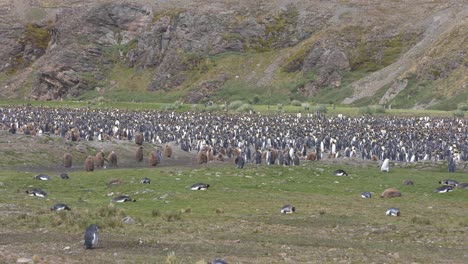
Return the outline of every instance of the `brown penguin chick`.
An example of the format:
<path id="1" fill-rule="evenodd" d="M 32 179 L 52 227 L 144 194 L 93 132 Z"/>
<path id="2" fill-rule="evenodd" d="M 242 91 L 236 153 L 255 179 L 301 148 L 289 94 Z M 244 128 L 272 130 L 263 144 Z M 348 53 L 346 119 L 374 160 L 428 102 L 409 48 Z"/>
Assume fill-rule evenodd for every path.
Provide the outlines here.
<path id="1" fill-rule="evenodd" d="M 165 146 L 164 153 L 165 157 L 171 157 L 172 155 L 172 149 L 167 143 Z"/>
<path id="2" fill-rule="evenodd" d="M 224 159 L 223 154 L 219 153 L 218 154 L 216 157 L 216 160 L 219 161 L 224 161 Z"/>
<path id="3" fill-rule="evenodd" d="M 233 150 L 233 156 L 236 157 L 241 153 L 241 150 L 237 147 L 236 146 Z"/>
<path id="4" fill-rule="evenodd" d="M 316 154 L 314 153 L 309 153 L 307 156 L 307 160 L 313 161 L 317 159 Z"/>
<path id="5" fill-rule="evenodd" d="M 156 151 L 152 151 L 150 154 L 149 161 L 149 165 L 152 166 L 157 166 L 157 165 L 159 162 Z"/>
<path id="6" fill-rule="evenodd" d="M 197 154 L 197 158 L 198 164 L 208 163 L 208 159 L 206 151 L 200 151 L 198 155 Z"/>
<path id="7" fill-rule="evenodd" d="M 141 132 L 137 132 L 136 134 L 135 132 L 135 143 L 138 145 L 142 145 L 144 140 L 143 134 Z"/>
<path id="8" fill-rule="evenodd" d="M 383 198 L 390 198 L 401 197 L 401 192 L 398 190 L 394 188 L 388 188 L 382 193 L 380 197 Z"/>
<path id="9" fill-rule="evenodd" d="M 104 162 L 105 160 L 103 151 L 101 150 L 102 151 L 98 151 L 95 156 L 95 166 L 98 168 L 103 168 L 104 166 Z"/>
<path id="10" fill-rule="evenodd" d="M 141 162 L 143 159 L 143 146 L 139 146 L 136 150 L 135 157 L 137 162 Z"/>
<path id="11" fill-rule="evenodd" d="M 72 166 L 72 155 L 69 153 L 65 153 L 63 157 L 63 163 L 65 168 L 71 168 Z"/>
<path id="12" fill-rule="evenodd" d="M 212 161 L 214 160 L 213 151 L 211 147 L 209 147 L 206 153 L 207 155 L 207 159 L 208 161 Z"/>
<path id="13" fill-rule="evenodd" d="M 108 156 L 108 161 L 109 167 L 118 167 L 117 162 L 117 155 L 113 150 Z"/>
<path id="14" fill-rule="evenodd" d="M 85 160 L 84 166 L 86 171 L 91 172 L 89 171 L 94 171 L 94 157 L 92 156 L 88 156 Z"/>

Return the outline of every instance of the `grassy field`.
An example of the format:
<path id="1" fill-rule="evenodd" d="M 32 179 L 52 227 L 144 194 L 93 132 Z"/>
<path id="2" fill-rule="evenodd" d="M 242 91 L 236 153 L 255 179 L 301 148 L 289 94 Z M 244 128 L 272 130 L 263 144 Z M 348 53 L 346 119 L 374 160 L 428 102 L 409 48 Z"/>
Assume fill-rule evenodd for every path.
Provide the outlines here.
<path id="1" fill-rule="evenodd" d="M 396 167 L 388 173 L 381 173 L 377 164 L 358 164 L 344 160 L 339 163 L 315 162 L 304 162 L 298 167 L 260 166 L 250 165 L 240 171 L 230 164 L 213 163 L 193 168 L 172 167 L 100 170 L 89 173 L 82 171 L 69 172 L 70 180 L 61 180 L 56 172 L 43 171 L 54 178 L 50 181 L 41 181 L 32 179 L 37 173 L 22 171 L 0 171 L 0 207 L 1 213 L 0 262 L 13 263 L 20 257 L 29 258 L 42 263 L 202 263 L 215 257 L 221 257 L 230 263 L 468 263 L 467 247 L 468 217 L 468 191 L 460 189 L 444 194 L 432 193 L 440 180 L 448 178 L 468 183 L 467 173 L 445 173 L 445 166 L 438 167 L 421 164 L 409 167 Z M 100 228 L 100 247 L 94 250 L 85 250 L 82 243 L 84 228 L 91 223 L 97 223 Z M 398 188 L 403 194 L 402 198 L 379 199 L 380 192 L 389 187 Z M 114 204 L 109 201 L 118 194 L 130 195 L 138 201 L 132 203 Z M 49 194 L 47 198 L 29 197 L 24 191 L 33 187 L 41 188 Z M 48 208 L 58 202 L 67 203 L 73 210 L 62 212 L 52 212 Z M 206 191 L 192 191 L 187 188 L 197 182 L 209 183 L 211 187 Z M 280 208 L 286 204 L 293 204 L 297 209 L 296 214 L 280 215 Z M 401 217 L 386 216 L 385 211 L 390 207 L 399 207 L 402 213 Z M 336 177 L 331 173 L 338 168 L 344 168 L 349 172 L 349 177 Z M 370 199 L 362 199 L 359 194 L 364 191 L 371 191 L 375 195 Z M 117 177 L 124 183 L 109 187 L 108 182 Z M 403 186 L 403 179 L 413 179 L 415 186 Z M 153 181 L 148 185 L 139 183 L 142 177 L 149 177 Z M 125 224 L 121 219 L 130 216 L 135 223 Z"/>
<path id="2" fill-rule="evenodd" d="M 139 110 L 167 110 L 180 112 L 195 111 L 211 111 L 200 104 L 184 104 L 168 103 L 146 102 L 130 102 L 108 101 L 99 102 L 83 101 L 36 101 L 14 100 L 0 100 L 0 106 L 23 105 L 29 104 L 36 107 L 40 106 L 51 107 L 80 108 L 88 107 L 92 109 L 122 109 L 138 111 Z M 358 107 L 351 107 L 340 105 L 333 106 L 332 104 L 314 104 L 304 103 L 310 106 L 308 111 L 304 110 L 304 106 L 286 105 L 281 104 L 269 105 L 260 104 L 256 105 L 251 105 L 253 111 L 263 114 L 298 113 L 315 113 L 317 107 L 322 106 L 326 108 L 326 113 L 332 115 L 342 114 L 352 116 L 359 116 L 363 114 Z M 386 109 L 381 113 L 373 113 L 378 115 L 401 116 L 422 116 L 445 117 L 453 117 L 454 111 L 431 110 L 425 109 L 418 110 L 398 109 Z M 226 111 L 221 106 L 215 109 L 220 112 Z M 233 110 L 228 110 L 232 113 L 237 113 Z M 462 113 L 466 115 L 464 110 Z"/>

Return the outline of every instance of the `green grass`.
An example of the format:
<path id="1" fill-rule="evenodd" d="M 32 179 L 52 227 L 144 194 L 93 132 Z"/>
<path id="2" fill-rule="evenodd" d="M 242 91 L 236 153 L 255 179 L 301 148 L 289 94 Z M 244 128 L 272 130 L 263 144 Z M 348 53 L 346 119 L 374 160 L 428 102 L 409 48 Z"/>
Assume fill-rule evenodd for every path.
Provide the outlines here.
<path id="1" fill-rule="evenodd" d="M 0 100 L 0 106 L 23 105 L 52 107 L 73 108 L 83 108 L 88 107 L 92 109 L 116 109 L 139 110 L 163 110 L 174 103 L 145 102 L 132 102 L 110 101 L 106 100 L 100 101 L 87 100 L 83 101 L 37 101 L 15 100 Z M 251 106 L 255 112 L 263 114 L 293 113 L 315 113 L 314 109 L 316 104 L 310 104 L 310 111 L 305 111 L 303 107 L 285 104 L 279 109 L 277 104 L 256 104 Z M 394 116 L 427 116 L 448 117 L 452 117 L 453 111 L 435 110 L 426 110 L 428 109 L 414 110 L 394 108 L 385 110 L 385 115 Z M 335 105 L 335 109 L 332 104 L 326 104 L 327 108 L 327 115 L 333 115 L 342 114 L 352 116 L 359 116 L 359 107 L 352 107 L 344 105 Z M 194 111 L 200 111 L 204 110 L 203 105 L 182 104 L 175 111 L 181 112 Z M 289 101 L 285 99 L 286 103 Z"/>
<path id="2" fill-rule="evenodd" d="M 255 166 L 251 165 L 240 171 L 231 166 L 207 166 L 191 169 L 167 168 L 100 170 L 90 173 L 79 171 L 69 173 L 71 180 L 60 180 L 53 171 L 48 174 L 55 177 L 50 181 L 38 181 L 31 178 L 36 174 L 19 171 L 0 171 L 0 181 L 3 194 L 0 198 L 0 203 L 3 216 L 0 220 L 2 233 L 30 234 L 51 233 L 51 236 L 40 236 L 36 243 L 17 244 L 18 252 L 45 252 L 40 243 L 53 244 L 60 248 L 70 245 L 72 251 L 84 252 L 80 242 L 85 225 L 92 223 L 100 224 L 102 247 L 91 254 L 71 255 L 67 258 L 84 261 L 94 258 L 105 264 L 117 250 L 124 263 L 141 260 L 150 252 L 146 261 L 163 261 L 172 250 L 183 263 L 194 263 L 199 260 L 222 255 L 228 262 L 261 263 L 283 263 L 286 256 L 296 263 L 306 262 L 313 258 L 322 263 L 340 261 L 346 256 L 359 263 L 368 259 L 379 262 L 462 263 L 467 244 L 465 231 L 468 226 L 467 198 L 468 190 L 458 190 L 445 194 L 431 193 L 441 179 L 450 178 L 463 182 L 468 182 L 467 173 L 455 173 L 448 175 L 443 167 L 426 166 L 422 164 L 404 168 L 393 168 L 390 173 L 380 173 L 377 166 L 345 166 L 350 177 L 335 177 L 331 173 L 344 164 L 303 163 L 300 167 Z M 403 197 L 385 200 L 377 197 L 388 186 L 402 190 Z M 50 194 L 47 198 L 28 197 L 24 192 L 29 187 L 40 187 Z M 127 194 L 136 199 L 135 203 L 114 204 L 109 201 L 117 194 Z M 72 208 L 71 212 L 51 212 L 47 209 L 57 202 L 65 202 Z M 195 182 L 205 182 L 211 185 L 208 191 L 191 191 L 187 188 Z M 280 215 L 281 206 L 289 203 L 297 207 L 297 213 L 290 215 Z M 384 216 L 388 207 L 399 207 L 403 213 L 400 218 Z M 118 186 L 108 187 L 106 182 L 119 177 L 124 183 Z M 374 199 L 359 198 L 362 191 L 374 191 Z M 149 177 L 153 180 L 149 186 L 138 183 L 141 177 Z M 131 216 L 136 223 L 128 225 L 120 221 L 125 216 Z M 403 179 L 413 179 L 415 186 L 403 186 Z M 395 253 L 400 254 L 398 259 L 388 258 Z"/>

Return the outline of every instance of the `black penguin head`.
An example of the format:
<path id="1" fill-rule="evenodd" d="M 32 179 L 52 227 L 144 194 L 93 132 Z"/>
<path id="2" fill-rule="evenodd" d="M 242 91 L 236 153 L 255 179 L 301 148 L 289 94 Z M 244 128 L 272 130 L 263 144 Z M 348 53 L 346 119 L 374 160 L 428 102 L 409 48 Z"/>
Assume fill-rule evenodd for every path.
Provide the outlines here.
<path id="1" fill-rule="evenodd" d="M 97 225 L 96 224 L 92 224 L 88 226 L 87 231 L 96 232 L 98 232 L 98 228 L 99 229 Z"/>

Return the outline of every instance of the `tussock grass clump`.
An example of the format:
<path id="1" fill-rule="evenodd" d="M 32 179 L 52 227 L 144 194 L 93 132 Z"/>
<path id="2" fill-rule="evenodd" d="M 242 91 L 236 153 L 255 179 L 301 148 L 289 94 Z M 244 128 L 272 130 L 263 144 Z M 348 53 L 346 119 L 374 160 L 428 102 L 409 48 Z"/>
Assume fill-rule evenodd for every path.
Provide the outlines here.
<path id="1" fill-rule="evenodd" d="M 175 252 L 171 251 L 173 252 L 168 253 L 165 264 L 180 264 L 185 263 L 184 261 L 178 258 L 175 254 Z"/>
<path id="2" fill-rule="evenodd" d="M 34 228 L 62 227 L 72 231 L 77 231 L 82 230 L 88 226 L 92 222 L 96 222 L 101 229 L 110 228 L 119 228 L 123 227 L 122 218 L 125 214 L 124 210 L 110 206 L 106 206 L 91 210 L 86 209 L 67 211 L 60 211 L 56 212 L 47 210 L 40 209 L 33 215 L 24 213 L 17 216 L 16 219 L 22 225 L 27 227 Z"/>
<path id="3" fill-rule="evenodd" d="M 181 209 L 180 212 L 183 213 L 192 213 L 192 209 L 190 208 L 184 208 L 186 209 Z"/>
<path id="4" fill-rule="evenodd" d="M 363 106 L 365 107 L 360 107 L 358 111 L 358 114 L 363 115 L 371 115 L 373 114 L 371 108 L 368 106 Z"/>
<path id="5" fill-rule="evenodd" d="M 423 217 L 415 216 L 411 218 L 411 223 L 419 225 L 431 225 L 431 223 L 430 219 L 425 218 Z"/>
<path id="6" fill-rule="evenodd" d="M 245 103 L 244 102 L 240 100 L 234 100 L 236 101 L 232 101 L 228 106 L 228 109 L 232 110 L 236 110 L 241 106 Z"/>
<path id="7" fill-rule="evenodd" d="M 221 109 L 220 105 L 216 104 L 210 104 L 212 105 L 208 105 L 205 109 L 206 111 L 211 112 L 215 112 L 221 110 Z"/>
<path id="8" fill-rule="evenodd" d="M 243 104 L 238 108 L 235 110 L 238 112 L 247 112 L 253 110 L 253 108 L 251 104 L 246 103 L 244 104 Z"/>
<path id="9" fill-rule="evenodd" d="M 182 220 L 182 213 L 179 211 L 171 211 L 165 214 L 164 215 L 164 219 L 168 222 L 173 222 Z"/>
<path id="10" fill-rule="evenodd" d="M 109 204 L 108 206 L 104 207 L 102 207 L 97 210 L 100 217 L 115 217 L 113 216 L 123 217 L 126 215 L 124 211 L 125 210 L 119 209 L 121 208 L 116 208 L 114 204 Z"/>
<path id="11" fill-rule="evenodd" d="M 468 111 L 468 101 L 464 103 L 460 103 L 457 105 L 457 109 L 461 111 Z"/>
<path id="12" fill-rule="evenodd" d="M 323 113 L 327 113 L 328 109 L 327 109 L 326 105 L 320 104 L 321 105 L 317 105 L 315 110 L 318 112 Z"/>
<path id="13" fill-rule="evenodd" d="M 151 216 L 154 217 L 160 217 L 161 215 L 161 213 L 159 209 L 153 209 L 151 213 Z"/>
<path id="14" fill-rule="evenodd" d="M 463 118 L 465 116 L 465 112 L 461 110 L 457 110 L 452 113 L 453 117 Z"/>
<path id="15" fill-rule="evenodd" d="M 191 110 L 194 111 L 200 111 L 201 107 L 197 104 L 192 104 L 191 106 Z"/>
<path id="16" fill-rule="evenodd" d="M 300 106 L 303 104 L 298 100 L 292 100 L 291 103 L 292 106 Z"/>
<path id="17" fill-rule="evenodd" d="M 385 113 L 385 108 L 383 106 L 379 105 L 375 105 L 373 106 L 372 107 L 372 112 L 376 114 L 381 114 Z"/>
<path id="18" fill-rule="evenodd" d="M 358 114 L 363 115 L 383 114 L 385 113 L 385 109 L 383 106 L 377 105 L 375 105 L 370 107 L 368 106 L 364 106 L 359 108 L 358 113 Z"/>
<path id="19" fill-rule="evenodd" d="M 169 111 L 177 110 L 181 108 L 182 104 L 182 102 L 180 101 L 175 101 L 174 103 L 168 104 L 164 106 L 164 110 Z"/>

